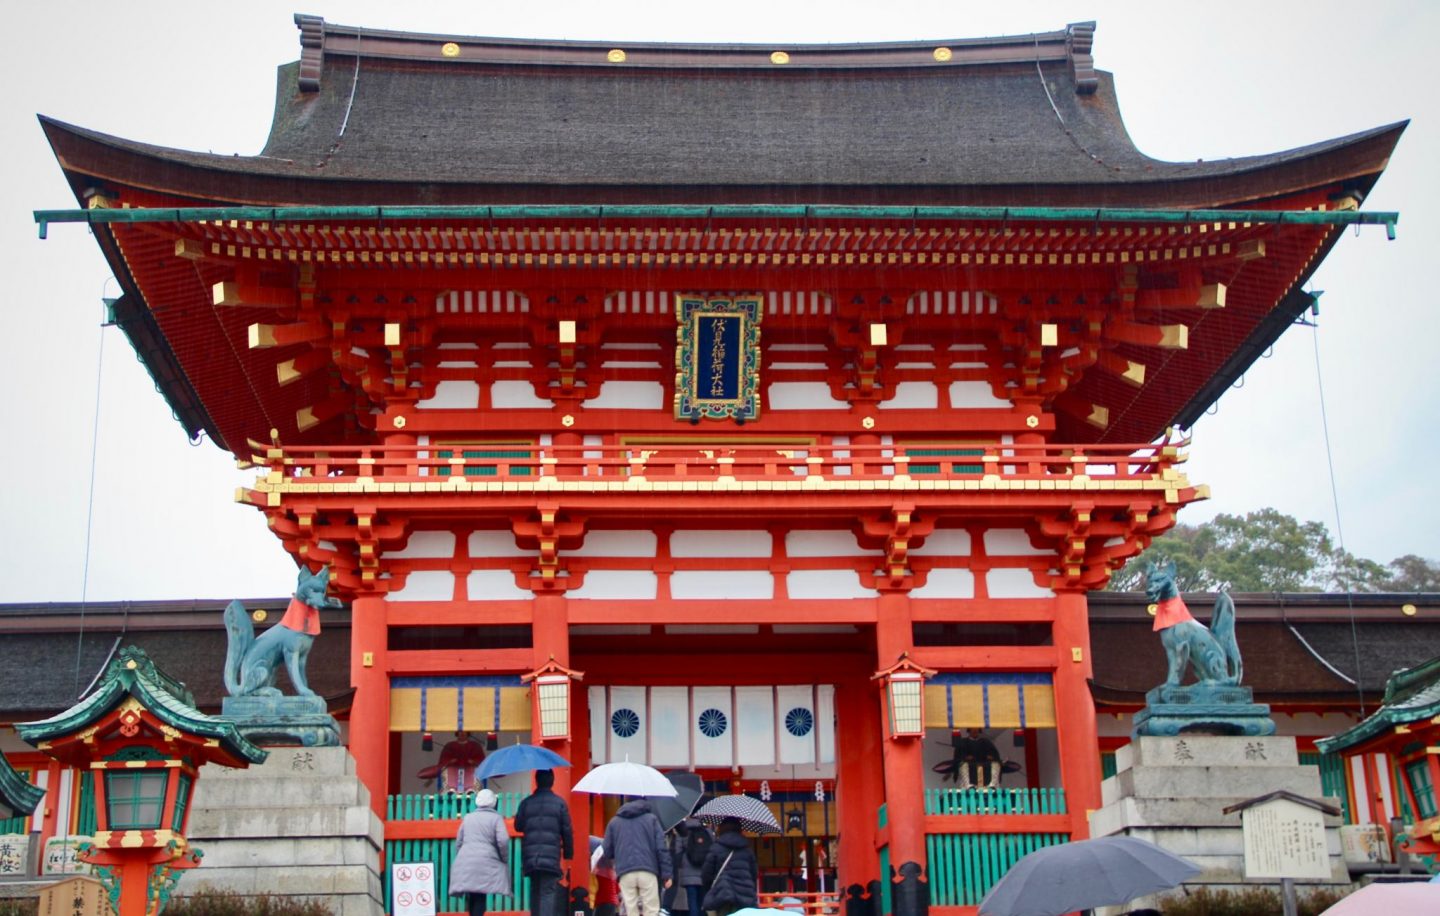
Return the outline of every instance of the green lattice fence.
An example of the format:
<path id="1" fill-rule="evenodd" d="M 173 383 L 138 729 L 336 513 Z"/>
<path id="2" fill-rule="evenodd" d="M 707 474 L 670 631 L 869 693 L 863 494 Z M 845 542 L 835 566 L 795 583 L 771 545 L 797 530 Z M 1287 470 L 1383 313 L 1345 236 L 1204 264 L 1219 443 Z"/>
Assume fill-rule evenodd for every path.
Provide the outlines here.
<path id="1" fill-rule="evenodd" d="M 1014 814 L 1018 815 L 1067 814 L 1064 788 L 1016 788 L 1011 789 L 930 789 L 925 791 L 925 814 L 935 815 Z"/>
<path id="2" fill-rule="evenodd" d="M 978 904 L 991 887 L 1022 857 L 1038 849 L 1069 842 L 1068 833 L 959 833 L 955 834 L 929 834 L 926 838 L 930 900 L 932 906 L 969 906 Z"/>
<path id="3" fill-rule="evenodd" d="M 387 840 L 385 846 L 387 867 L 384 877 L 384 892 L 387 903 L 391 896 L 389 864 L 428 862 L 435 864 L 438 912 L 466 911 L 464 898 L 448 896 L 449 879 L 455 851 L 454 836 L 461 818 L 474 809 L 473 795 L 391 795 L 387 801 L 387 820 L 392 821 L 427 821 L 448 822 L 445 837 L 405 840 Z M 487 912 L 506 910 L 529 912 L 528 883 L 521 873 L 519 839 L 511 838 L 509 864 L 514 895 L 488 895 Z M 501 793 L 496 807 L 503 816 L 512 817 L 524 793 Z"/>
<path id="4" fill-rule="evenodd" d="M 1299 763 L 1303 765 L 1313 765 L 1319 767 L 1322 784 L 1323 795 L 1339 798 L 1345 824 L 1355 824 L 1350 808 L 1347 776 L 1344 760 L 1340 755 L 1311 752 L 1302 752 L 1298 754 Z"/>

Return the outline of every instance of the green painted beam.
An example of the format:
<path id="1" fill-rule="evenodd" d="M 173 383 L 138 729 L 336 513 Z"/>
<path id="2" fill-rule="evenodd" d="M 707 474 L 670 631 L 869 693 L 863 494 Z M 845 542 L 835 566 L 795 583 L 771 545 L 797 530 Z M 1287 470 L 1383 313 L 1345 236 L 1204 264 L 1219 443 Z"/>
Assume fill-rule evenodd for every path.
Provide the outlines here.
<path id="1" fill-rule="evenodd" d="M 51 223 L 182 223 L 208 221 L 312 222 L 323 221 L 362 222 L 434 220 L 482 220 L 491 221 L 576 219 L 595 220 L 613 219 L 836 220 L 1022 222 L 1193 224 L 1227 222 L 1331 226 L 1384 225 L 1389 239 L 1394 239 L 1399 212 L 1251 210 L 1207 210 L 1017 207 L 865 207 L 814 205 L 542 205 L 533 206 L 440 206 L 220 207 L 36 210 L 33 214 L 43 240 Z"/>

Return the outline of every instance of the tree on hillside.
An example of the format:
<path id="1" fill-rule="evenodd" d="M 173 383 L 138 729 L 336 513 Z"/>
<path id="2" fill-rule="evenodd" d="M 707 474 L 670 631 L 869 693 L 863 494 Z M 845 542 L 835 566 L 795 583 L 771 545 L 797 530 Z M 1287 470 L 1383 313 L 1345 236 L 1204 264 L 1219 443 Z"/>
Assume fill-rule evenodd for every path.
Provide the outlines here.
<path id="1" fill-rule="evenodd" d="M 1339 550 L 1324 523 L 1302 522 L 1271 507 L 1241 515 L 1222 514 L 1201 525 L 1178 525 L 1111 577 L 1110 590 L 1143 591 L 1147 564 L 1175 560 L 1178 584 L 1182 591 L 1213 591 L 1224 587 L 1238 592 L 1300 591 L 1440 591 L 1440 564 L 1409 554 L 1386 565 Z"/>

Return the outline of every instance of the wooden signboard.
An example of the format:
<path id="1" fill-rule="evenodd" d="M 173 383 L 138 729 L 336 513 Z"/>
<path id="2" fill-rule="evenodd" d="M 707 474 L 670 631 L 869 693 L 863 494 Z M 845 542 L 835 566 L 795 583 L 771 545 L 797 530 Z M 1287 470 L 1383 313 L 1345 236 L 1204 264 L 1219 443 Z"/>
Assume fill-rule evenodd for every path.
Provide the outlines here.
<path id="1" fill-rule="evenodd" d="M 105 887 L 96 879 L 80 876 L 74 876 L 60 881 L 45 888 L 39 894 L 38 916 L 109 916 L 113 913 Z"/>
<path id="2" fill-rule="evenodd" d="M 1245 846 L 1245 873 L 1247 878 L 1327 879 L 1331 877 L 1331 867 L 1326 845 L 1324 815 L 1320 810 L 1283 798 L 1276 798 L 1242 812 L 1242 823 Z"/>

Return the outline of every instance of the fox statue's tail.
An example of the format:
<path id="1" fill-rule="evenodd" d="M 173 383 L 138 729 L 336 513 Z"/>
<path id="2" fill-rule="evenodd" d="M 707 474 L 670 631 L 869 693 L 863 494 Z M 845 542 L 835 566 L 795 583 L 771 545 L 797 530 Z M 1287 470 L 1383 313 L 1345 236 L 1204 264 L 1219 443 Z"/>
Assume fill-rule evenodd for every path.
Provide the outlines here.
<path id="1" fill-rule="evenodd" d="M 1213 637 L 1225 655 L 1228 678 L 1230 683 L 1239 685 L 1243 676 L 1243 664 L 1235 634 L 1235 608 L 1232 600 L 1227 592 L 1222 591 L 1217 596 L 1210 628 Z"/>
<path id="2" fill-rule="evenodd" d="M 224 613 L 224 617 L 228 638 L 228 645 L 224 671 L 224 681 L 227 693 L 232 696 L 238 696 L 241 685 L 241 670 L 244 659 L 255 640 L 254 628 L 249 614 L 241 601 L 235 600 L 228 605 Z"/>

